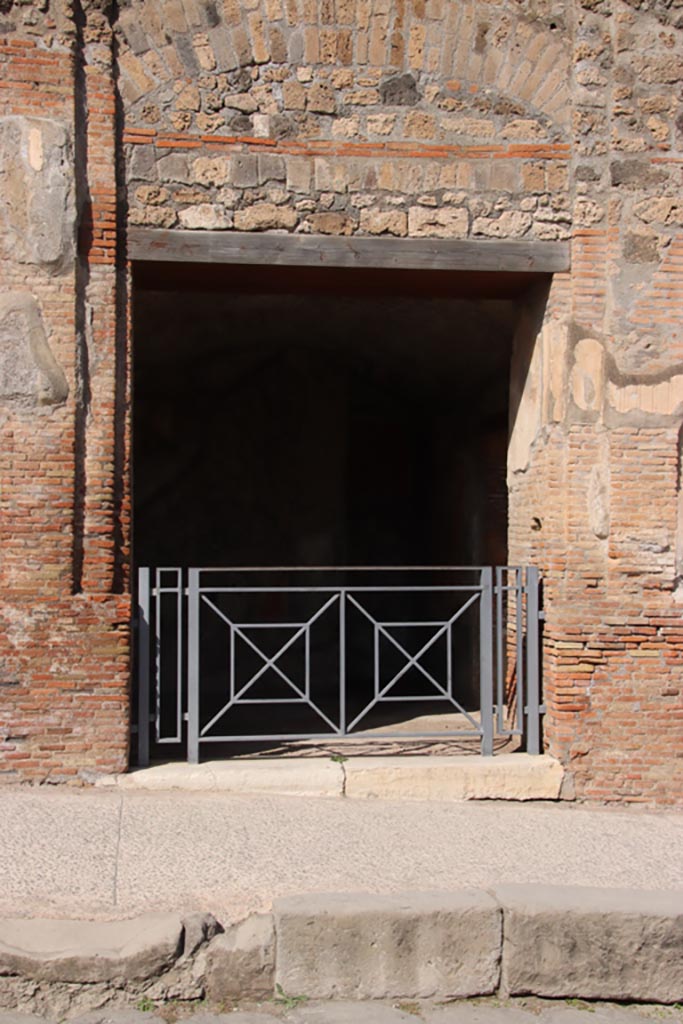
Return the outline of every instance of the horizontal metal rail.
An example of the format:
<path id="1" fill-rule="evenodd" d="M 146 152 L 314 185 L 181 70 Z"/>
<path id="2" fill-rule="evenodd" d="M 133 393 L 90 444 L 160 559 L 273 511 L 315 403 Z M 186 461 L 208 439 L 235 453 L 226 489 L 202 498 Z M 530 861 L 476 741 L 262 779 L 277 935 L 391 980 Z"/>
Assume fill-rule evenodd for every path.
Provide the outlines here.
<path id="1" fill-rule="evenodd" d="M 149 763 L 150 745 L 185 745 L 189 762 L 198 762 L 202 743 L 264 743 L 334 739 L 361 735 L 364 740 L 476 739 L 484 756 L 493 755 L 495 738 L 523 737 L 528 752 L 540 753 L 539 576 L 537 568 L 472 566 L 354 567 L 141 568 L 138 572 L 137 649 L 138 722 L 136 730 L 139 765 Z M 387 716 L 381 709 L 405 705 L 407 719 L 418 705 L 439 706 L 457 716 L 458 728 L 397 730 L 373 725 L 373 716 Z M 462 695 L 476 677 L 476 705 Z M 381 582 L 384 574 L 403 574 L 400 582 Z M 282 717 L 287 707 L 299 713 L 287 724 Z M 285 573 L 299 582 L 279 578 Z"/>

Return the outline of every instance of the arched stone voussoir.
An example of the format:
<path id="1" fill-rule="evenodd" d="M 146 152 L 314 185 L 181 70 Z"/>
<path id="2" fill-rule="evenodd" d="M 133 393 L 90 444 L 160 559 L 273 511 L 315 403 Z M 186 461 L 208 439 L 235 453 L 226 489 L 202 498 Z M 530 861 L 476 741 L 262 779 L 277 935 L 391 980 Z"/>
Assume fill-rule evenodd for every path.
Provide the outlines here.
<path id="1" fill-rule="evenodd" d="M 128 127 L 159 131 L 268 136 L 276 139 L 326 137 L 450 140 L 454 133 L 467 138 L 542 141 L 560 136 L 569 120 L 567 39 L 563 25 L 531 17 L 517 4 L 434 0 L 373 6 L 366 0 L 264 0 L 252 7 L 231 0 L 188 7 L 177 0 L 151 0 L 123 8 L 117 25 L 119 82 Z"/>

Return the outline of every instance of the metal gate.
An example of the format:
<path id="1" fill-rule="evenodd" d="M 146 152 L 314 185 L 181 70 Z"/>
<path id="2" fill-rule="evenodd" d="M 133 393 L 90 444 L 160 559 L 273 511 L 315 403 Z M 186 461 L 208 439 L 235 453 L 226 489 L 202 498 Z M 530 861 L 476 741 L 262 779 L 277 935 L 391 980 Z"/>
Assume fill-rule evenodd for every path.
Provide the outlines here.
<path id="1" fill-rule="evenodd" d="M 150 746 L 183 745 L 189 762 L 197 762 L 204 744 L 336 739 L 362 734 L 363 738 L 383 740 L 476 738 L 485 757 L 493 754 L 496 737 L 522 736 L 527 753 L 541 753 L 540 729 L 539 628 L 539 573 L 535 567 L 222 568 L 144 568 L 138 569 L 137 628 L 137 764 L 149 764 Z M 391 729 L 392 720 L 426 708 L 455 715 L 456 729 Z"/>

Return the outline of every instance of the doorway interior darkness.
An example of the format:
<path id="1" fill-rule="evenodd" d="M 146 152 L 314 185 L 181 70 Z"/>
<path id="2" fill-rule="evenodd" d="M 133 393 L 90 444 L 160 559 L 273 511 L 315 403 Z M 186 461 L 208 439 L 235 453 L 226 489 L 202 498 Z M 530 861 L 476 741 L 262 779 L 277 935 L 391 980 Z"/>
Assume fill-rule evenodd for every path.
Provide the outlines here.
<path id="1" fill-rule="evenodd" d="M 187 266 L 141 263 L 135 271 L 133 465 L 135 566 L 501 565 L 506 563 L 507 507 L 506 474 L 510 366 L 518 303 L 499 286 L 506 275 L 466 275 L 420 272 Z M 460 696 L 468 707 L 477 707 L 476 654 L 470 654 L 471 684 Z"/>
<path id="2" fill-rule="evenodd" d="M 301 272 L 255 268 L 225 268 L 219 284 L 206 273 L 206 290 L 198 287 L 197 274 L 186 289 L 158 287 L 163 276 L 147 275 L 134 293 L 134 549 L 136 565 L 319 565 L 504 564 L 506 559 L 506 460 L 510 355 L 516 317 L 514 301 L 448 295 L 438 281 L 430 290 L 428 273 L 384 275 L 373 285 L 369 271 Z"/>

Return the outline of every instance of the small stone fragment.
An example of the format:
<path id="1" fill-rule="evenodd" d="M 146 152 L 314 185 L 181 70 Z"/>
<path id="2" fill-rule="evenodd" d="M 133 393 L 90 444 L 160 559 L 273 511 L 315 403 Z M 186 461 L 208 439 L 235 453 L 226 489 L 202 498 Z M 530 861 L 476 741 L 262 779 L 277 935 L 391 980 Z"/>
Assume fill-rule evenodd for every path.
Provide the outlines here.
<path id="1" fill-rule="evenodd" d="M 380 93 L 382 102 L 388 105 L 414 106 L 420 98 L 417 88 L 416 82 L 413 76 L 409 74 L 403 74 L 389 79 L 380 85 Z"/>
<path id="2" fill-rule="evenodd" d="M 246 231 L 258 231 L 280 229 L 292 229 L 297 223 L 297 213 L 290 208 L 276 205 L 271 203 L 258 203 L 246 209 L 236 211 L 234 217 L 235 229 Z"/>
<path id="3" fill-rule="evenodd" d="M 272 915 L 252 915 L 212 940 L 206 952 L 205 977 L 207 995 L 210 999 L 219 1002 L 242 998 L 263 998 L 273 994 L 275 962 L 275 936 Z"/>
<path id="4" fill-rule="evenodd" d="M 408 215 L 408 234 L 413 237 L 463 238 L 467 236 L 468 228 L 468 214 L 465 208 L 432 209 L 418 206 L 410 208 Z"/>

